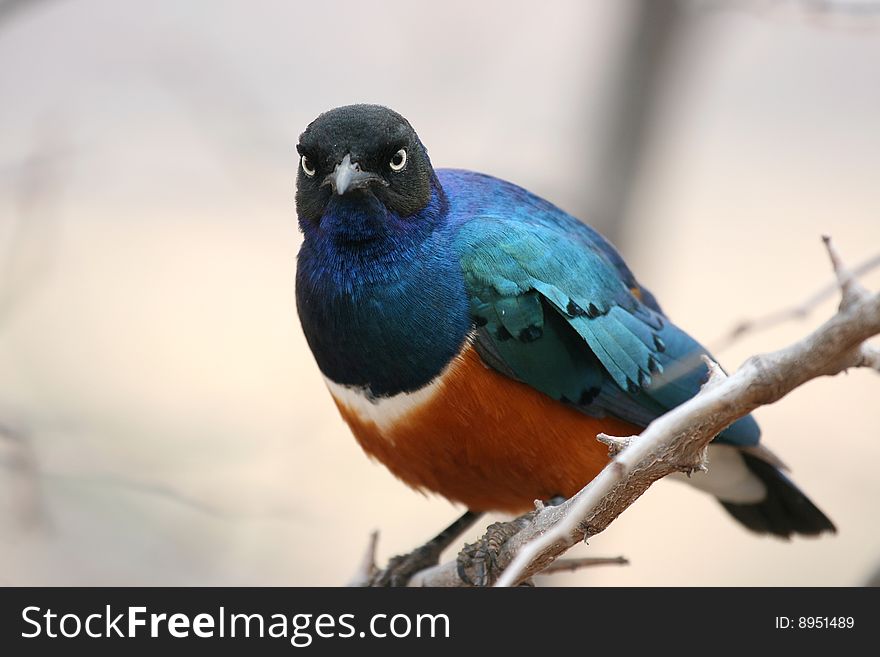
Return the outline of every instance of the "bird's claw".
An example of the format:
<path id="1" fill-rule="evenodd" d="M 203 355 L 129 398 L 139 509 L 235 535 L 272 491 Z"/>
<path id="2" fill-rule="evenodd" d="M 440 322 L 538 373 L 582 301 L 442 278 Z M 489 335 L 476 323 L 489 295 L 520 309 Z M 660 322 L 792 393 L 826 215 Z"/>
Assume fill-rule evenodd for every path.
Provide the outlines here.
<path id="1" fill-rule="evenodd" d="M 498 563 L 497 558 L 503 545 L 513 536 L 521 530 L 521 525 L 517 519 L 511 522 L 502 522 L 494 523 L 487 528 L 486 532 L 477 542 L 465 545 L 457 557 L 457 571 L 461 580 L 467 584 L 477 587 L 484 587 L 491 586 L 501 574 L 502 569 Z"/>

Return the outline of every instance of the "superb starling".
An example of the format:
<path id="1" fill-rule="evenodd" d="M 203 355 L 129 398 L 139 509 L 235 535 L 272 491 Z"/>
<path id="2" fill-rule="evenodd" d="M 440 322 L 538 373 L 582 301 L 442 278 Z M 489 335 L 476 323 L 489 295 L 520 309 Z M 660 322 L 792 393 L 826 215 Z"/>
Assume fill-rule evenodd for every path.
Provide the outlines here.
<path id="1" fill-rule="evenodd" d="M 413 488 L 435 492 L 474 511 L 496 510 L 517 512 L 530 508 L 535 500 L 574 495 L 608 463 L 608 449 L 595 438 L 599 432 L 622 436 L 638 434 L 649 422 L 695 395 L 708 374 L 699 356 L 707 351 L 666 317 L 654 296 L 638 282 L 613 245 L 586 224 L 519 186 L 478 172 L 433 168 L 419 137 L 405 118 L 382 105 L 351 105 L 323 113 L 300 135 L 296 205 L 303 241 L 298 257 L 295 298 L 304 333 L 336 404 L 364 451 Z M 709 446 L 709 473 L 692 477 L 689 482 L 715 496 L 729 513 L 751 530 L 783 536 L 834 531 L 833 523 L 790 481 L 759 441 L 759 427 L 749 415 L 723 430 Z"/>

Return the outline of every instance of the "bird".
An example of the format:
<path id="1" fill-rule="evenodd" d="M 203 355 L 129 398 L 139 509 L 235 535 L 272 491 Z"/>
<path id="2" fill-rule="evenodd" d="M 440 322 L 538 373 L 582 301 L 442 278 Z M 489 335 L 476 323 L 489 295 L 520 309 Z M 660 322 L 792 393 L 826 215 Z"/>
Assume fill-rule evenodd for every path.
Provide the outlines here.
<path id="1" fill-rule="evenodd" d="M 534 507 L 534 501 L 571 497 L 609 463 L 608 448 L 596 439 L 598 433 L 628 437 L 697 394 L 709 374 L 701 356 L 709 352 L 664 313 L 654 295 L 638 281 L 613 245 L 584 222 L 516 184 L 473 170 L 434 168 L 423 144 L 407 118 L 382 105 L 355 104 L 324 111 L 303 130 L 296 147 L 299 157 L 295 201 L 302 241 L 296 261 L 296 306 L 304 335 L 336 406 L 365 453 L 415 490 L 438 494 L 476 514 L 488 511 L 519 513 Z M 789 478 L 781 461 L 761 443 L 758 423 L 747 415 L 720 432 L 708 446 L 709 470 L 687 479 L 697 488 L 714 496 L 731 516 L 749 530 L 782 538 L 836 531 L 834 524 Z"/>

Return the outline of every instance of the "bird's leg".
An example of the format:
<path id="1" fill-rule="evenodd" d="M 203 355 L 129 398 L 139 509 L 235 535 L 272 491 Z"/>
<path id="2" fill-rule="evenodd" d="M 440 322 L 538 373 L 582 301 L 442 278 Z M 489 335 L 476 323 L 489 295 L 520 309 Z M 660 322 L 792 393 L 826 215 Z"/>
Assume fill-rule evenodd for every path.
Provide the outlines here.
<path id="1" fill-rule="evenodd" d="M 484 513 L 468 511 L 426 543 L 407 554 L 391 558 L 386 568 L 378 571 L 370 581 L 370 586 L 406 586 L 413 575 L 422 570 L 438 564 L 442 552 L 456 540 L 476 522 Z"/>

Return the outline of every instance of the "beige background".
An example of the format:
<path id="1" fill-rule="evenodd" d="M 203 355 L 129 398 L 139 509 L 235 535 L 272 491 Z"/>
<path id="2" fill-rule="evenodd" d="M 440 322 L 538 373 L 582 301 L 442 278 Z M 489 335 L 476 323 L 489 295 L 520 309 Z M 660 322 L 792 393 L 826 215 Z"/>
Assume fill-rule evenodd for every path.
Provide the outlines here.
<path id="1" fill-rule="evenodd" d="M 309 120 L 328 107 L 362 100 L 389 104 L 412 120 L 437 165 L 473 168 L 514 180 L 574 212 L 600 162 L 591 161 L 589 145 L 602 137 L 601 107 L 628 14 L 625 2 L 526 2 L 135 3 L 86 0 L 50 2 L 7 18 L 0 26 L 0 281 L 5 292 L 0 321 L 0 421 L 21 437 L 0 441 L 0 584 L 340 584 L 352 574 L 372 528 L 382 528 L 381 557 L 409 548 L 436 531 L 460 511 L 443 500 L 413 493 L 364 456 L 337 415 L 301 334 L 292 297 L 298 235 L 293 204 L 296 137 Z M 736 321 L 798 302 L 831 280 L 819 236 L 829 232 L 853 264 L 880 250 L 880 38 L 872 19 L 816 20 L 743 2 L 736 9 L 696 12 L 676 56 L 677 69 L 653 135 L 622 248 L 632 267 L 678 323 L 709 344 Z M 809 383 L 776 405 L 756 412 L 767 442 L 793 467 L 793 476 L 836 521 L 838 537 L 789 542 L 755 538 L 734 524 L 712 500 L 675 483 L 658 484 L 607 531 L 576 554 L 630 557 L 633 565 L 553 578 L 553 583 L 638 585 L 858 585 L 880 566 L 877 502 L 880 491 L 880 379 L 868 372 Z M 778 348 L 816 325 L 835 308 L 829 300 L 809 319 L 747 338 L 719 356 L 730 369 L 752 353 Z M 877 273 L 865 281 L 880 289 Z"/>

